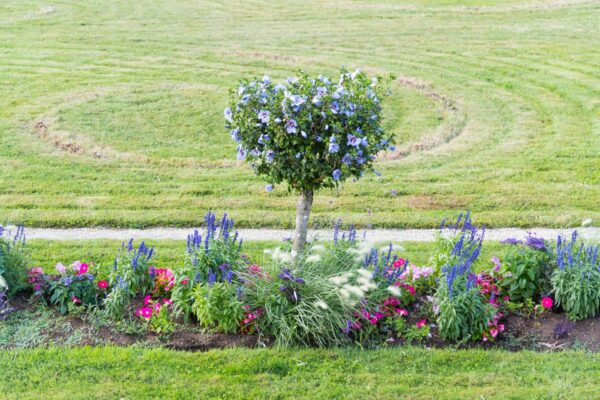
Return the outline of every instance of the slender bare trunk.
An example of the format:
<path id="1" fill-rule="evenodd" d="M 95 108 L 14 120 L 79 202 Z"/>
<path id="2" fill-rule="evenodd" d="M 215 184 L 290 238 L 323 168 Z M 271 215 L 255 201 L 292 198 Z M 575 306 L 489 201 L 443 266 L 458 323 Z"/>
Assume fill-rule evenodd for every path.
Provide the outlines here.
<path id="1" fill-rule="evenodd" d="M 313 201 L 313 191 L 309 190 L 303 190 L 300 195 L 300 198 L 298 202 L 296 214 L 296 224 L 293 239 L 293 251 L 298 255 L 302 253 L 306 244 L 310 212 Z"/>

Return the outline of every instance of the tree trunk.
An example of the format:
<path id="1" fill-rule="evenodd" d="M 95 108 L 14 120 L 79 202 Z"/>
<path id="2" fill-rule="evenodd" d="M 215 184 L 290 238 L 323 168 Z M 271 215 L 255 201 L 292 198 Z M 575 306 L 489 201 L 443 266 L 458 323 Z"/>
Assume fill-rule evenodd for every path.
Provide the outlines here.
<path id="1" fill-rule="evenodd" d="M 293 250 L 296 255 L 300 255 L 304 250 L 307 240 L 307 235 L 310 212 L 313 200 L 313 191 L 309 190 L 303 190 L 301 193 L 300 198 L 298 202 L 296 214 L 296 221 L 295 230 L 293 236 Z"/>

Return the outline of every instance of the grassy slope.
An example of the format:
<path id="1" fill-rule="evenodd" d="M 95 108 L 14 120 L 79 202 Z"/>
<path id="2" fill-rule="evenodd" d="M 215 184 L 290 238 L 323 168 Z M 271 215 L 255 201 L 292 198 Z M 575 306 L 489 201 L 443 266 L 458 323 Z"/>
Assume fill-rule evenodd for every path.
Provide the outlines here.
<path id="1" fill-rule="evenodd" d="M 268 195 L 249 169 L 234 162 L 234 145 L 222 127 L 222 111 L 228 91 L 239 78 L 268 75 L 281 80 L 300 67 L 315 73 L 333 73 L 340 64 L 415 79 L 432 85 L 425 90 L 397 81 L 386 109 L 387 128 L 392 129 L 406 149 L 415 144 L 441 144 L 431 150 L 413 153 L 403 160 L 380 162 L 383 178 L 369 177 L 358 183 L 348 183 L 340 194 L 324 190 L 315 201 L 315 221 L 325 223 L 342 216 L 346 222 L 391 226 L 434 227 L 444 215 L 468 208 L 487 226 L 578 225 L 585 217 L 600 221 L 600 117 L 600 37 L 597 26 L 600 10 L 599 3 L 574 4 L 570 1 L 378 1 L 238 2 L 83 1 L 55 0 L 50 7 L 38 0 L 5 0 L 0 6 L 0 219 L 40 226 L 109 225 L 113 226 L 196 225 L 205 209 L 230 210 L 242 226 L 290 226 L 295 199 L 280 188 Z M 431 97 L 431 91 L 446 97 L 453 105 Z M 458 136 L 445 145 L 442 141 L 459 132 Z M 41 120 L 48 129 L 33 128 Z"/>
<path id="2" fill-rule="evenodd" d="M 161 349 L 99 347 L 73 349 L 67 353 L 59 349 L 41 349 L 0 352 L 0 365 L 4 365 L 0 391 L 4 399 L 38 399 L 42 386 L 45 399 L 76 399 L 125 398 L 129 399 L 238 398 L 251 398 L 378 399 L 400 398 L 415 399 L 448 399 L 452 398 L 505 399 L 595 398 L 600 389 L 597 377 L 600 372 L 600 358 L 595 354 L 568 352 L 554 354 L 523 352 L 430 350 L 407 348 L 360 352 L 349 350 L 230 350 L 201 353 L 182 353 Z"/>

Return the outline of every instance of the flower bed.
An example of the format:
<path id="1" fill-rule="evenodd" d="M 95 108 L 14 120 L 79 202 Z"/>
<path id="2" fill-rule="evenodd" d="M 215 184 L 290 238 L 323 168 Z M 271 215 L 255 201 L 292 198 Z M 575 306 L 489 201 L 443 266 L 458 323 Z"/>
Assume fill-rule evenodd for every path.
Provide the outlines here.
<path id="1" fill-rule="evenodd" d="M 575 232 L 570 239 L 559 238 L 556 244 L 530 236 L 522 241 L 511 239 L 504 245 L 510 248 L 505 257 L 483 260 L 480 256 L 485 231 L 472 223 L 468 214 L 452 225 L 442 225 L 438 240 L 432 244 L 429 265 L 419 267 L 403 257 L 402 250 L 392 245 L 377 248 L 358 238 L 354 228 L 342 233 L 336 225 L 333 242 L 313 242 L 301 256 L 294 257 L 287 242 L 269 252 L 269 259 L 259 265 L 244 254 L 242 241 L 233 228 L 234 223 L 225 216 L 218 222 L 210 212 L 205 219 L 207 230 L 189 235 L 184 265 L 166 267 L 154 265 L 155 251 L 144 244 L 123 243 L 111 268 L 83 262 L 48 267 L 27 267 L 20 261 L 10 266 L 6 256 L 3 263 L 5 270 L 23 269 L 20 293 L 12 302 L 7 298 L 16 295 L 10 290 L 0 298 L 0 318 L 10 318 L 11 313 L 48 305 L 72 325 L 83 324 L 99 327 L 100 336 L 110 342 L 125 344 L 141 340 L 178 348 L 201 349 L 234 345 L 254 346 L 260 343 L 281 346 L 329 347 L 355 345 L 365 348 L 411 343 L 432 346 L 458 345 L 550 348 L 584 344 L 595 351 L 600 347 L 600 333 L 593 327 L 598 323 L 600 270 L 597 247 L 580 243 Z M 11 246 L 12 260 L 24 260 L 24 240 L 19 248 Z M 5 242 L 15 244 L 13 236 Z"/>

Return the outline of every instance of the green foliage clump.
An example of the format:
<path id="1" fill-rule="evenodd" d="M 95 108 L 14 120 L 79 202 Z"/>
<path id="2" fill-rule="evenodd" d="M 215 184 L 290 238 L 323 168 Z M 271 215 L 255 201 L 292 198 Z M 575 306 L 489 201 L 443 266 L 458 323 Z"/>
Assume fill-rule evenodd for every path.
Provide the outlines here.
<path id="1" fill-rule="evenodd" d="M 533 246 L 519 244 L 515 244 L 505 257 L 502 264 L 502 272 L 504 276 L 502 284 L 503 290 L 510 298 L 511 302 L 524 302 L 530 299 L 537 302 L 541 296 L 547 294 L 551 291 L 551 286 L 550 277 L 552 273 L 551 265 L 552 261 L 551 253 L 545 245 Z M 537 239 L 540 243 L 544 243 L 543 239 Z M 529 237 L 526 243 L 532 242 Z"/>
<path id="2" fill-rule="evenodd" d="M 6 292 L 9 297 L 11 297 L 23 289 L 27 288 L 27 260 L 25 250 L 25 239 L 23 227 L 18 227 L 16 233 L 12 237 L 6 229 L 0 226 L 0 292 Z"/>
<path id="3" fill-rule="evenodd" d="M 229 333 L 238 333 L 243 316 L 242 302 L 238 299 L 238 295 L 236 286 L 226 282 L 217 282 L 212 284 L 200 284 L 195 287 L 194 292 L 194 301 L 192 305 L 192 310 L 201 326 L 211 329 L 218 332 Z"/>
<path id="4" fill-rule="evenodd" d="M 557 243 L 556 256 L 557 269 L 553 272 L 551 280 L 556 303 L 564 309 L 572 320 L 578 320 L 596 316 L 600 311 L 600 262 L 598 258 L 598 246 L 587 245 L 577 242 L 577 233 L 574 231 L 570 241 L 559 236 Z"/>

